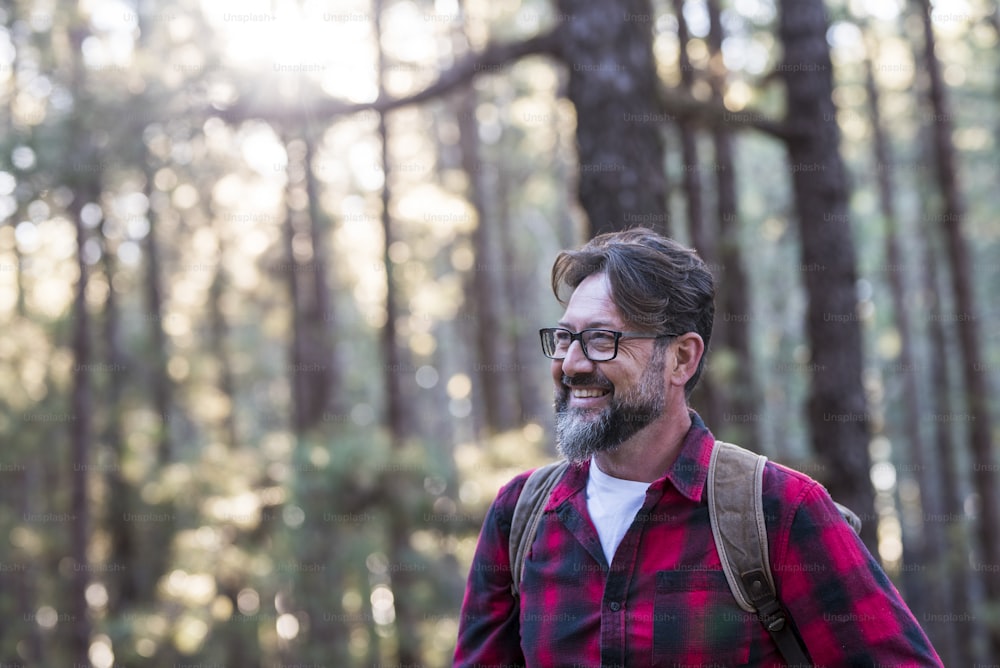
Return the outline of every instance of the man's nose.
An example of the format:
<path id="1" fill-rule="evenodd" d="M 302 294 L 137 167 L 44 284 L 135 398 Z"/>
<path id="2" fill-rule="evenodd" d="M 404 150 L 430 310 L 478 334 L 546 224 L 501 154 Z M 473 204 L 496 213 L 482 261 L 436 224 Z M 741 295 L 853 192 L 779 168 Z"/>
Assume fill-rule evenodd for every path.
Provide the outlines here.
<path id="1" fill-rule="evenodd" d="M 562 361 L 562 368 L 564 375 L 569 376 L 593 372 L 595 363 L 588 359 L 584 353 L 581 342 L 578 340 L 573 342 L 568 349 L 565 357 Z"/>

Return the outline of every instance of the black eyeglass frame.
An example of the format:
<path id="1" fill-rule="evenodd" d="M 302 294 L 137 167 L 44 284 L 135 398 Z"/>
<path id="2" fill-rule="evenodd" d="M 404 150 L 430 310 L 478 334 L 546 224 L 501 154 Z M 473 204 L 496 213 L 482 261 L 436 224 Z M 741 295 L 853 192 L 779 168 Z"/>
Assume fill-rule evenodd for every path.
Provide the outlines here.
<path id="1" fill-rule="evenodd" d="M 619 344 L 622 339 L 658 339 L 675 337 L 680 335 L 675 333 L 668 333 L 656 335 L 651 335 L 634 332 L 624 332 L 599 328 L 590 328 L 575 332 L 563 327 L 540 328 L 539 333 L 543 355 L 549 359 L 558 360 L 564 360 L 567 355 L 557 356 L 546 351 L 546 334 L 561 331 L 566 332 L 571 337 L 567 347 L 567 351 L 574 341 L 579 341 L 584 357 L 593 362 L 601 362 L 612 361 L 617 357 L 619 350 Z M 593 359 L 590 355 L 583 337 L 589 332 L 601 332 L 614 336 L 614 347 L 613 354 L 605 359 Z"/>

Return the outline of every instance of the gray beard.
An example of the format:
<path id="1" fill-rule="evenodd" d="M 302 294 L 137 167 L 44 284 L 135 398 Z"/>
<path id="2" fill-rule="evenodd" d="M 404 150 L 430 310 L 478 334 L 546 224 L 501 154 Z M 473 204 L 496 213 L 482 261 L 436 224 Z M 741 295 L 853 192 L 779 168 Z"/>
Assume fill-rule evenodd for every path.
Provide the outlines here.
<path id="1" fill-rule="evenodd" d="M 665 392 L 663 376 L 663 354 L 656 354 L 644 372 L 639 384 L 633 392 L 620 396 L 612 395 L 610 405 L 596 415 L 589 411 L 570 409 L 568 405 L 572 385 L 594 385 L 593 376 L 562 379 L 567 387 L 557 388 L 555 402 L 555 423 L 557 451 L 571 463 L 578 464 L 588 461 L 597 453 L 614 451 L 630 438 L 661 416 L 665 409 Z"/>

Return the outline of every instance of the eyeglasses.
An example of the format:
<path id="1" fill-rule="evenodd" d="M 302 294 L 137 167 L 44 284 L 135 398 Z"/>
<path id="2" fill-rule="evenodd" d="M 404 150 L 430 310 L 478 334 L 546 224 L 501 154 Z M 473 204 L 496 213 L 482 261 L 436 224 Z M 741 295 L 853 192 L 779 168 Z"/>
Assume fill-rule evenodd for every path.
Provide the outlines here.
<path id="1" fill-rule="evenodd" d="M 543 354 L 550 359 L 559 360 L 565 359 L 571 346 L 574 341 L 579 341 L 584 355 L 589 361 L 600 362 L 613 360 L 618 355 L 619 341 L 624 338 L 647 339 L 657 339 L 673 337 L 678 335 L 672 333 L 657 335 L 647 335 L 638 333 L 624 332 L 602 329 L 586 329 L 576 333 L 564 328 L 544 328 L 539 330 Z"/>

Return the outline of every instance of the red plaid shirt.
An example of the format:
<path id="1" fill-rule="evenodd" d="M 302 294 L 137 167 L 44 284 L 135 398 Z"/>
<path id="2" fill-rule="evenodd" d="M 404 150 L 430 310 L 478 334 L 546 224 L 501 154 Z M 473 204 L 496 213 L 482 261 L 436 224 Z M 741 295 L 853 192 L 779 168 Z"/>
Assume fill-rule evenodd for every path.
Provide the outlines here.
<path id="1" fill-rule="evenodd" d="M 769 634 L 755 617 L 738 607 L 727 584 L 711 532 L 705 489 L 713 437 L 696 415 L 677 459 L 668 472 L 649 487 L 644 503 L 609 565 L 587 511 L 586 490 L 589 466 L 572 467 L 554 489 L 526 562 L 520 601 L 512 595 L 508 539 L 514 506 L 528 474 L 520 474 L 500 490 L 484 521 L 469 578 L 462 610 L 454 666 L 468 668 L 529 666 L 574 668 L 664 666 L 785 666 Z M 763 497 L 772 567 L 777 591 L 816 666 L 941 666 L 940 659 L 887 576 L 847 524 L 843 522 L 824 488 L 804 475 L 768 461 L 765 471 Z"/>

